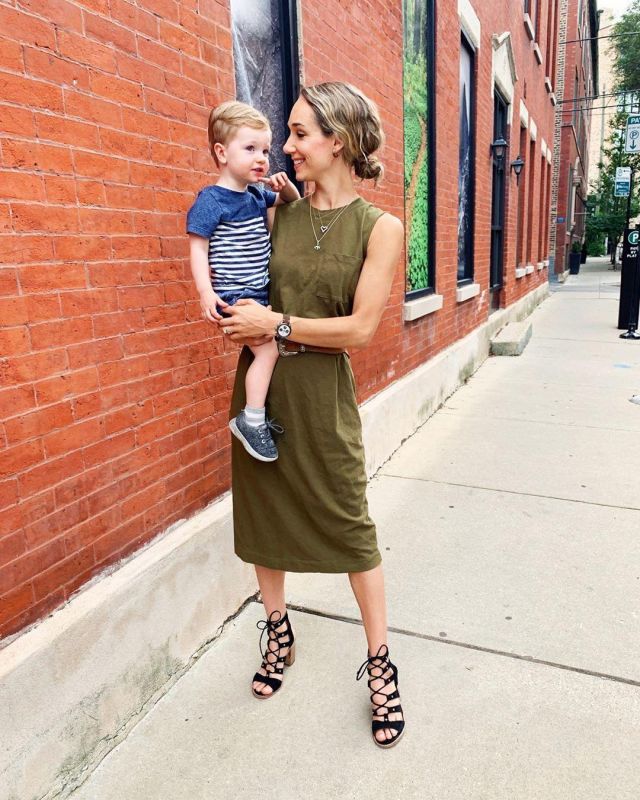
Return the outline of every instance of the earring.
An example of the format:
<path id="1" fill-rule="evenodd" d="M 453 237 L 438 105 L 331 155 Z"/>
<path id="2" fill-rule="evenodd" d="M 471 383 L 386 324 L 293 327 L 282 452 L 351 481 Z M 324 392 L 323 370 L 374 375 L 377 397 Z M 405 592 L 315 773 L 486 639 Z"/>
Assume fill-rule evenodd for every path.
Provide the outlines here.
<path id="1" fill-rule="evenodd" d="M 333 157 L 335 158 L 339 157 L 339 151 L 333 151 Z"/>

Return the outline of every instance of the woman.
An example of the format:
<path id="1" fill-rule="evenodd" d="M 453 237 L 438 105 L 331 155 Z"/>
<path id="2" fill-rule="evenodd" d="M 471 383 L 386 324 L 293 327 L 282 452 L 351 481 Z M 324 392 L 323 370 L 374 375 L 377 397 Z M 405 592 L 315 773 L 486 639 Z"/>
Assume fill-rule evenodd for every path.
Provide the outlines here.
<path id="1" fill-rule="evenodd" d="M 304 88 L 291 112 L 285 152 L 292 157 L 297 179 L 316 185 L 312 195 L 277 209 L 273 223 L 270 300 L 273 311 L 249 300 L 237 303 L 219 324 L 231 339 L 245 344 L 278 335 L 281 354 L 269 391 L 269 411 L 286 429 L 279 442 L 280 459 L 267 465 L 250 458 L 235 439 L 232 454 L 235 548 L 240 558 L 254 565 L 268 620 L 261 624 L 269 636 L 261 667 L 253 678 L 252 691 L 259 700 L 268 698 L 281 688 L 284 668 L 295 659 L 294 637 L 286 610 L 284 587 L 286 571 L 347 573 L 360 609 L 368 643 L 368 656 L 356 677 L 368 672 L 372 707 L 372 734 L 376 745 L 390 748 L 403 734 L 404 722 L 397 686 L 397 669 L 389 659 L 383 574 L 374 525 L 368 514 L 361 429 L 347 347 L 364 347 L 371 341 L 385 308 L 404 239 L 401 221 L 364 201 L 357 193 L 353 178 L 379 180 L 383 168 L 374 153 L 384 141 L 377 109 L 367 97 L 349 84 L 334 82 Z M 244 375 L 252 357 L 246 346 L 240 356 L 232 402 L 232 418 L 244 405 Z"/>

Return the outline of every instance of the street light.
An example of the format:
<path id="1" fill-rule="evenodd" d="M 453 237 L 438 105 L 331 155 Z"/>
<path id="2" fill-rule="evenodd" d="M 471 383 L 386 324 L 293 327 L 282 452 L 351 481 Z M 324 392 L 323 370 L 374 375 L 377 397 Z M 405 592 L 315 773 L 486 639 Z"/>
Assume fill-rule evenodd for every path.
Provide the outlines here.
<path id="1" fill-rule="evenodd" d="M 502 167 L 508 146 L 508 144 L 503 137 L 498 137 L 491 145 L 491 149 L 497 165 L 500 169 Z"/>
<path id="2" fill-rule="evenodd" d="M 517 158 L 511 162 L 510 168 L 515 172 L 518 185 L 519 183 L 519 178 L 525 163 L 520 154 L 519 154 Z"/>

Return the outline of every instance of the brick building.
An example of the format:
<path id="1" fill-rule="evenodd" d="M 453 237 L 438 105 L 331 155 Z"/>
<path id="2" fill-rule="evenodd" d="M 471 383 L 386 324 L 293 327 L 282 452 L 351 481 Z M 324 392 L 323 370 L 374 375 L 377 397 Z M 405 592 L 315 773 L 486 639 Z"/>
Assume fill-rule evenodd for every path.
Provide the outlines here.
<path id="1" fill-rule="evenodd" d="M 569 254 L 572 250 L 578 252 L 582 250 L 586 221 L 586 203 L 589 190 L 589 151 L 593 101 L 599 92 L 598 69 L 598 36 L 599 18 L 596 0 L 563 0 L 566 6 L 564 17 L 565 28 L 561 34 L 562 67 L 564 73 L 560 109 L 557 122 L 560 130 L 560 142 L 557 162 L 558 176 L 555 240 L 555 256 L 554 271 L 556 276 L 563 276 L 569 268 Z"/>
<path id="2" fill-rule="evenodd" d="M 270 73 L 266 56 L 254 77 L 241 66 L 246 48 L 269 47 L 262 28 L 247 21 L 245 3 L 210 0 L 60 0 L 46 4 L 2 1 L 0 65 L 0 221 L 0 381 L 0 638 L 14 634 L 58 607 L 90 579 L 135 553 L 177 521 L 192 517 L 230 488 L 227 412 L 237 351 L 202 319 L 190 280 L 183 216 L 197 189 L 211 181 L 212 165 L 206 144 L 205 124 L 209 107 L 238 93 L 269 100 L 276 133 L 299 83 L 341 78 L 357 84 L 379 104 L 386 132 L 384 184 L 363 190 L 368 199 L 404 219 L 407 200 L 407 242 L 413 256 L 400 262 L 389 305 L 373 345 L 353 358 L 359 393 L 371 421 L 386 402 L 395 423 L 368 440 L 369 466 L 379 463 L 488 355 L 488 334 L 543 298 L 547 277 L 559 2 L 411 2 L 400 3 L 376 0 L 264 3 L 268 31 L 276 31 L 278 60 Z M 427 403 L 421 370 L 463 351 L 471 348 Z M 590 48 L 575 47 L 580 89 L 593 83 Z M 577 147 L 568 157 L 568 185 L 583 174 Z M 592 2 L 570 36 L 590 31 Z M 413 106 L 408 102 L 410 80 L 417 80 Z M 518 181 L 513 162 L 525 162 Z"/>

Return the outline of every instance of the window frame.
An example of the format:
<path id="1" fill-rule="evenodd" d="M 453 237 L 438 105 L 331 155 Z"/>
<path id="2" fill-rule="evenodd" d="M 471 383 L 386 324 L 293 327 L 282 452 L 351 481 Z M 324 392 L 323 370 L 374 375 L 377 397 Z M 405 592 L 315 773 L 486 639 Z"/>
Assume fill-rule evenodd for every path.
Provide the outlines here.
<path id="1" fill-rule="evenodd" d="M 459 271 L 459 262 L 456 266 L 456 276 L 458 288 L 474 282 L 475 232 L 475 197 L 476 175 L 475 163 L 476 159 L 476 124 L 477 120 L 476 109 L 476 84 L 477 54 L 476 50 L 463 31 L 461 31 L 460 43 L 461 53 L 463 48 L 467 51 L 470 61 L 469 131 L 470 135 L 470 149 L 469 158 L 470 164 L 469 193 L 471 197 L 470 210 L 470 230 L 469 241 L 466 242 L 464 275 L 460 276 Z M 458 64 L 461 69 L 461 57 Z M 460 202 L 460 195 L 458 195 L 458 205 Z"/>

